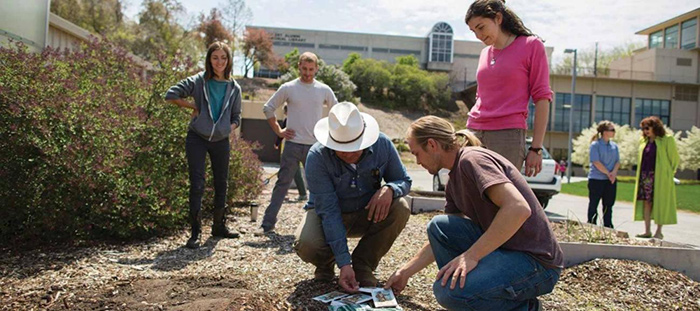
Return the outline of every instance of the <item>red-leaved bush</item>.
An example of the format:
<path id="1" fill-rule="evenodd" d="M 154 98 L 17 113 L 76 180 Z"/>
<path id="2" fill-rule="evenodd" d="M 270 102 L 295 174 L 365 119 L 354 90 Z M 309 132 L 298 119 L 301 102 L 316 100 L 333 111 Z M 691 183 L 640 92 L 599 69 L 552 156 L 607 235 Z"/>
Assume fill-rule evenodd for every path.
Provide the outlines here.
<path id="1" fill-rule="evenodd" d="M 107 41 L 94 40 L 75 51 L 63 51 L 47 48 L 40 53 L 31 53 L 20 42 L 9 48 L 0 48 L 0 203 L 0 243 L 56 241 L 101 238 L 140 238 L 180 228 L 186 223 L 188 185 L 185 143 L 189 113 L 162 100 L 167 88 L 193 72 L 192 63 L 177 56 L 162 57 L 155 66 L 159 69 L 145 76 L 124 50 Z M 249 143 L 236 138 L 232 140 L 228 203 L 253 199 L 262 191 L 260 162 Z"/>

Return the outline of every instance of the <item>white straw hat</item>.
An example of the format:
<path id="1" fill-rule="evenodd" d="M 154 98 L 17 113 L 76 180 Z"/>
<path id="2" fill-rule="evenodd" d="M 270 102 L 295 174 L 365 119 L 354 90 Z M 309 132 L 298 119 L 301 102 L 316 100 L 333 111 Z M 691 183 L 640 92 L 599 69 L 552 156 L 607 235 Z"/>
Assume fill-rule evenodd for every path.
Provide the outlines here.
<path id="1" fill-rule="evenodd" d="M 334 150 L 344 152 L 352 152 L 366 149 L 377 141 L 379 134 L 378 122 L 369 114 L 359 112 L 358 108 L 353 103 L 347 102 L 342 102 L 333 106 L 329 112 L 329 116 L 318 121 L 315 126 L 314 130 L 314 134 L 317 140 L 323 145 Z"/>

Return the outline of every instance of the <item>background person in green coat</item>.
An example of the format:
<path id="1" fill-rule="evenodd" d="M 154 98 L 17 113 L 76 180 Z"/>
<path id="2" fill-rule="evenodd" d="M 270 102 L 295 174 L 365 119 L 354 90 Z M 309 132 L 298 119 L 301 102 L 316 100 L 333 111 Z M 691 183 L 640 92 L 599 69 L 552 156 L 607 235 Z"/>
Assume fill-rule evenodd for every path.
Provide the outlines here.
<path id="1" fill-rule="evenodd" d="M 651 238 L 650 224 L 652 218 L 658 226 L 654 237 L 663 240 L 662 225 L 677 223 L 676 203 L 676 192 L 673 178 L 680 161 L 674 137 L 666 134 L 662 121 L 657 116 L 651 116 L 644 119 L 639 123 L 642 130 L 642 137 L 640 141 L 634 198 L 635 214 L 634 221 L 645 220 L 645 233 L 636 235 L 641 238 Z"/>

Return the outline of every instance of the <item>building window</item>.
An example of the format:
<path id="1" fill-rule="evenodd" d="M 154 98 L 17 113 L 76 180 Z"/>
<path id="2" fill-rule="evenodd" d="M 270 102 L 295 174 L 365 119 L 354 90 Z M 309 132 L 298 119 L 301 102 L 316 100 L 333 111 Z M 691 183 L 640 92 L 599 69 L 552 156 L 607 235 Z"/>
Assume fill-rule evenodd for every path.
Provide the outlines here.
<path id="1" fill-rule="evenodd" d="M 573 121 L 572 125 L 574 133 L 578 133 L 585 127 L 591 126 L 591 109 L 592 95 L 576 94 L 573 109 Z M 571 93 L 556 93 L 555 100 L 554 123 L 553 130 L 556 131 L 569 132 L 569 115 L 571 108 Z"/>
<path id="2" fill-rule="evenodd" d="M 687 101 L 693 101 L 697 102 L 698 100 L 698 87 L 696 86 L 681 86 L 679 85 L 675 87 L 676 91 L 675 92 L 675 98 L 676 100 Z"/>
<path id="3" fill-rule="evenodd" d="M 660 118 L 663 123 L 667 126 L 671 126 L 670 121 L 670 100 L 645 99 L 637 98 L 635 101 L 635 122 L 638 122 L 634 125 L 638 127 L 638 124 L 643 119 L 650 116 L 656 116 Z"/>
<path id="4" fill-rule="evenodd" d="M 279 71 L 275 70 L 271 70 L 264 68 L 260 68 L 259 70 L 255 71 L 254 72 L 254 77 L 271 78 L 278 78 L 282 75 Z"/>
<path id="5" fill-rule="evenodd" d="M 631 113 L 631 99 L 626 97 L 596 96 L 595 117 L 595 122 L 597 123 L 604 120 L 608 120 L 621 125 L 630 124 Z"/>
<path id="6" fill-rule="evenodd" d="M 388 53 L 404 55 L 409 55 L 420 56 L 420 51 L 416 50 L 395 49 L 394 49 L 390 49 Z"/>
<path id="7" fill-rule="evenodd" d="M 692 59 L 688 58 L 677 58 L 677 66 L 685 66 L 689 67 L 692 66 Z"/>
<path id="8" fill-rule="evenodd" d="M 649 49 L 660 47 L 662 46 L 663 42 L 663 32 L 664 31 L 660 30 L 658 31 L 653 33 L 649 35 Z"/>
<path id="9" fill-rule="evenodd" d="M 665 33 L 664 48 L 677 48 L 678 46 L 678 25 L 674 25 L 665 29 Z"/>
<path id="10" fill-rule="evenodd" d="M 532 100 L 531 98 L 528 104 L 528 109 L 527 124 L 529 129 L 534 129 L 534 124 L 535 110 L 536 106 Z M 550 126 L 551 118 L 551 114 L 550 116 L 550 120 L 548 120 L 546 129 Z M 550 109 L 550 113 L 552 110 L 551 102 L 549 104 L 548 102 Z"/>
<path id="11" fill-rule="evenodd" d="M 681 24 L 681 49 L 692 49 L 696 47 L 697 20 L 697 17 L 689 20 L 685 21 Z"/>
<path id="12" fill-rule="evenodd" d="M 478 54 L 466 54 L 454 53 L 453 56 L 457 58 L 466 58 L 475 59 L 479 59 L 480 55 Z"/>
<path id="13" fill-rule="evenodd" d="M 430 49 L 430 61 L 435 62 L 452 62 L 453 44 L 453 32 L 452 28 L 448 23 L 440 22 L 434 26 L 429 36 L 430 41 L 429 45 Z"/>

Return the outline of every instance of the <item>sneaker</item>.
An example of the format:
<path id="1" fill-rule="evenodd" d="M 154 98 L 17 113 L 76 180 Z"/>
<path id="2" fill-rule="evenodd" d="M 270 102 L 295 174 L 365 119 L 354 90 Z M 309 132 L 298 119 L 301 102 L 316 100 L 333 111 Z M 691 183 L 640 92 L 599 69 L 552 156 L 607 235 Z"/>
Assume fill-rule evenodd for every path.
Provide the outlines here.
<path id="1" fill-rule="evenodd" d="M 254 236 L 265 236 L 274 233 L 274 228 L 268 229 L 266 229 L 262 227 L 257 227 L 253 232 Z"/>

